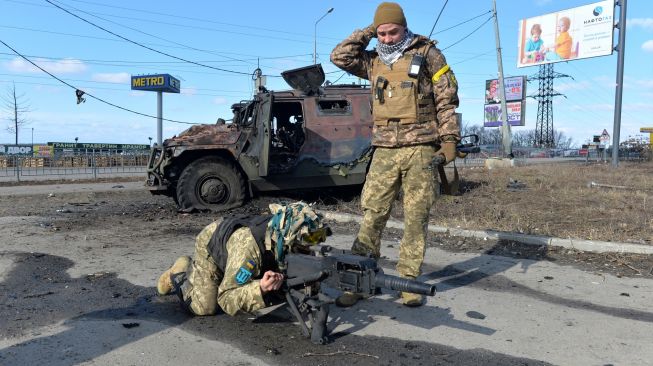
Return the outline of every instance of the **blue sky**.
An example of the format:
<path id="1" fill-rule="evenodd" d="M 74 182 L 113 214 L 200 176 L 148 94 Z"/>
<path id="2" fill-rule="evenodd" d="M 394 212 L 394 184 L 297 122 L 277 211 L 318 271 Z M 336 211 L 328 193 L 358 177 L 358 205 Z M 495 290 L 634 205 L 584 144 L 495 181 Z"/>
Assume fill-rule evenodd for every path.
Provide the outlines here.
<path id="1" fill-rule="evenodd" d="M 329 52 L 353 30 L 370 24 L 379 1 L 364 0 L 292 1 L 152 1 L 50 0 L 55 4 L 114 33 L 162 52 L 199 63 L 234 72 L 225 72 L 177 60 L 130 43 L 72 16 L 43 0 L 1 0 L 0 39 L 65 82 L 114 104 L 146 114 L 156 115 L 156 93 L 130 91 L 129 75 L 169 73 L 181 80 L 182 94 L 163 94 L 164 118 L 199 123 L 214 123 L 218 117 L 229 118 L 231 104 L 250 98 L 253 90 L 251 74 L 258 65 L 268 77 L 267 88 L 278 90 L 289 88 L 279 76 L 281 71 L 312 64 L 315 22 L 332 6 L 335 10 L 322 19 L 317 26 L 317 57 L 327 73 L 327 80 L 350 83 L 358 80 L 341 72 L 329 62 Z M 74 90 L 32 66 L 0 43 L 0 93 L 5 94 L 14 82 L 19 93 L 24 95 L 33 110 L 26 116 L 32 121 L 20 132 L 19 143 L 30 143 L 33 128 L 34 142 L 63 141 L 118 143 L 148 143 L 148 137 L 156 138 L 156 120 L 112 107 L 91 98 L 77 106 Z M 490 19 L 491 0 L 450 0 L 446 6 L 431 38 L 438 41 L 460 84 L 460 112 L 466 125 L 482 124 L 484 80 L 498 77 L 493 23 Z M 554 98 L 554 128 L 562 130 L 579 144 L 606 129 L 612 134 L 617 55 L 554 64 L 555 71 L 574 77 L 554 80 L 554 88 L 567 96 Z M 653 2 L 646 0 L 629 0 L 621 138 L 639 134 L 639 127 L 653 126 L 653 61 Z M 591 3 L 577 0 L 497 0 L 497 6 L 505 75 L 535 75 L 539 67 L 517 68 L 518 20 Z M 439 1 L 401 1 L 410 28 L 416 33 L 428 35 L 445 0 Z M 512 129 L 535 129 L 538 103 L 529 97 L 526 108 L 526 126 Z M 185 129 L 188 125 L 164 121 L 163 137 L 167 138 Z M 0 142 L 13 142 L 14 136 L 3 129 L 9 123 L 3 120 Z M 538 84 L 531 81 L 527 94 L 536 93 Z"/>

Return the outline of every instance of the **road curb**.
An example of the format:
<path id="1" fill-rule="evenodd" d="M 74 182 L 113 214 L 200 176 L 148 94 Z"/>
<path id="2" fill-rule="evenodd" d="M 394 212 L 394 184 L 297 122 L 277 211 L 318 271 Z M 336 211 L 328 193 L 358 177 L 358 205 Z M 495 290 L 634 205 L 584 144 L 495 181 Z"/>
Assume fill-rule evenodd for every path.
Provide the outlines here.
<path id="1" fill-rule="evenodd" d="M 514 241 L 530 245 L 542 245 L 560 247 L 582 251 L 602 253 L 610 252 L 619 253 L 646 254 L 648 255 L 653 254 L 653 246 L 630 243 L 587 240 L 569 238 L 567 239 L 545 236 L 532 235 L 498 231 L 490 230 L 473 230 L 450 228 L 428 224 L 428 230 L 435 233 L 446 234 L 453 236 L 470 237 L 482 239 L 507 240 Z M 320 211 L 326 219 L 341 222 L 353 222 L 360 223 L 362 217 L 357 215 L 324 211 Z M 390 219 L 385 227 L 387 227 L 403 230 L 404 226 L 403 222 Z"/>

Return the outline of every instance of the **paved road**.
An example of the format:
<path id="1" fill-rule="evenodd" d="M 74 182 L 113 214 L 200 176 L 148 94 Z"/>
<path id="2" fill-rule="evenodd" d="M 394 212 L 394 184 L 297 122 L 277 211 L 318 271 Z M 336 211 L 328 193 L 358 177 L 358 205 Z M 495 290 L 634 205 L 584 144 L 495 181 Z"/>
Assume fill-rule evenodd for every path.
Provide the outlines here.
<path id="1" fill-rule="evenodd" d="M 299 338 L 298 328 L 288 322 L 280 309 L 260 318 L 218 316 L 207 318 L 189 318 L 179 311 L 173 297 L 153 297 L 155 279 L 176 255 L 191 254 L 194 232 L 161 230 L 155 225 L 141 232 L 123 231 L 119 227 L 87 228 L 72 232 L 53 231 L 44 216 L 0 216 L 0 358 L 1 365 L 82 365 L 212 364 L 216 365 L 315 364 L 370 364 L 541 365 L 649 365 L 653 355 L 653 284 L 650 279 L 617 277 L 585 271 L 555 263 L 473 253 L 454 253 L 435 248 L 427 249 L 423 280 L 436 285 L 439 291 L 424 307 L 409 309 L 400 304 L 396 293 L 387 291 L 350 309 L 331 308 L 333 343 L 322 350 Z M 117 183 L 97 185 L 30 186 L 40 194 L 112 190 Z M 328 242 L 338 248 L 347 249 L 354 238 L 336 234 Z M 389 259 L 398 258 L 397 242 L 383 241 L 382 252 Z M 17 195 L 14 187 L 1 187 L 0 195 Z M 384 260 L 380 263 L 388 273 L 394 274 L 392 261 Z M 119 189 L 143 189 L 136 181 Z M 173 232 L 176 241 L 167 240 Z M 318 358 L 310 354 L 327 353 Z"/>

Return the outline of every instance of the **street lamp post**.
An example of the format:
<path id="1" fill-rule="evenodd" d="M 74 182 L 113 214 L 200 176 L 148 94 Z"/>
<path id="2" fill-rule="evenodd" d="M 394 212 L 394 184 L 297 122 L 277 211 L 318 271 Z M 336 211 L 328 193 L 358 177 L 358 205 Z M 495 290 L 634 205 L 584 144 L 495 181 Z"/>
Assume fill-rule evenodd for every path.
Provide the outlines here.
<path id="1" fill-rule="evenodd" d="M 316 64 L 316 57 L 317 39 L 316 33 L 317 31 L 317 25 L 319 21 L 320 21 L 330 13 L 334 10 L 333 6 L 332 8 L 329 8 L 327 12 L 316 21 L 314 25 L 314 51 L 313 56 L 314 64 Z"/>
<path id="2" fill-rule="evenodd" d="M 150 147 L 152 143 L 152 137 L 148 137 L 150 143 Z"/>
<path id="3" fill-rule="evenodd" d="M 33 140 L 34 133 L 34 129 L 32 126 L 31 131 L 31 143 L 32 147 L 34 145 Z"/>

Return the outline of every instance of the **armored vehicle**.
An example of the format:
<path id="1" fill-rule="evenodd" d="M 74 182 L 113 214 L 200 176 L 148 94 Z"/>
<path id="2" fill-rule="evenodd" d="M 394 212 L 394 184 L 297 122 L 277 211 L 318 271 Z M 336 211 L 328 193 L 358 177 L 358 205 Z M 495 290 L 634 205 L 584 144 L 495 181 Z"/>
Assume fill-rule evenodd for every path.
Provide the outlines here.
<path id="1" fill-rule="evenodd" d="M 222 119 L 211 125 L 195 125 L 176 136 L 166 140 L 161 146 L 153 146 L 148 164 L 146 185 L 152 194 L 163 194 L 173 198 L 181 211 L 204 210 L 219 211 L 241 206 L 247 198 L 258 192 L 341 186 L 362 184 L 371 158 L 371 96 L 369 88 L 357 85 L 322 86 L 326 75 L 319 64 L 307 67 L 283 72 L 282 76 L 293 89 L 285 91 L 269 91 L 262 87 L 251 100 L 232 105 L 233 117 L 229 124 Z"/>

